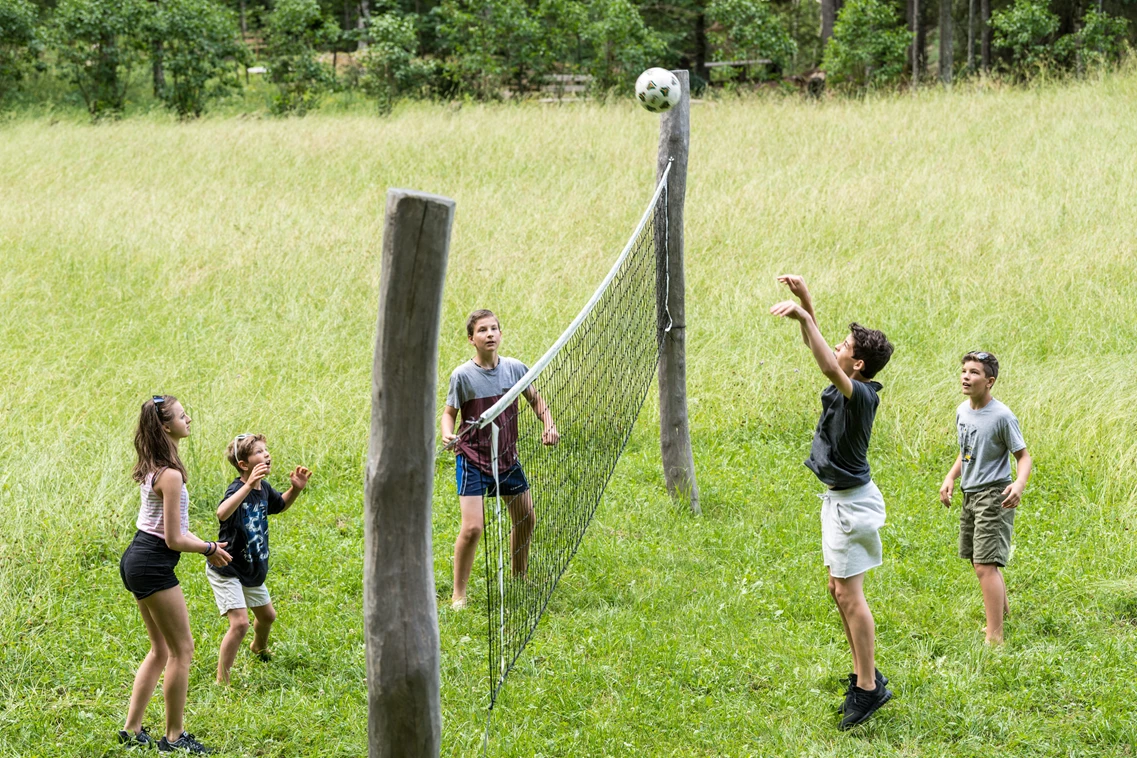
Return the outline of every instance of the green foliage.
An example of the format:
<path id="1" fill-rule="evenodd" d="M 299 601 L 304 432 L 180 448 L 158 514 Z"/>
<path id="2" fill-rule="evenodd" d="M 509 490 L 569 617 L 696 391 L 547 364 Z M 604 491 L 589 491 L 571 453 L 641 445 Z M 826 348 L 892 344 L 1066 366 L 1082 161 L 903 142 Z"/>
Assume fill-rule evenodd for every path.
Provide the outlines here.
<path id="1" fill-rule="evenodd" d="M 278 87 L 272 103 L 274 113 L 303 115 L 318 105 L 320 95 L 331 85 L 334 78 L 330 68 L 318 61 L 317 52 L 319 47 L 333 43 L 339 36 L 338 26 L 323 14 L 317 0 L 279 0 L 266 18 L 265 37 L 269 79 Z"/>
<path id="2" fill-rule="evenodd" d="M 27 69 L 37 58 L 40 48 L 40 44 L 37 32 L 37 16 L 35 7 L 27 0 L 0 0 L 0 103 L 6 94 L 17 86 L 22 79 Z"/>
<path id="3" fill-rule="evenodd" d="M 131 70 L 142 60 L 145 50 L 145 25 L 152 12 L 144 0 L 62 0 L 56 10 L 52 35 L 55 51 L 69 78 L 78 88 L 93 119 L 116 117 L 122 112 Z"/>
<path id="4" fill-rule="evenodd" d="M 435 10 L 439 20 L 439 34 L 445 49 L 449 52 L 454 75 L 461 83 L 463 88 L 480 99 L 494 99 L 500 96 L 503 87 L 510 86 L 522 93 L 534 86 L 540 78 L 550 70 L 554 61 L 546 42 L 547 27 L 541 25 L 524 0 L 444 0 Z"/>
<path id="5" fill-rule="evenodd" d="M 648 27 L 636 6 L 628 0 L 593 0 L 588 7 L 587 22 L 582 30 L 581 39 L 591 50 L 591 57 L 585 64 L 586 71 L 593 76 L 593 86 L 599 93 L 605 93 L 617 87 L 631 85 L 639 74 L 667 53 L 667 45 L 657 32 Z"/>
<path id="6" fill-rule="evenodd" d="M 905 29 L 894 7 L 879 0 L 850 0 L 841 10 L 835 23 L 833 35 L 825 50 L 822 65 L 829 82 L 839 86 L 843 84 L 859 88 L 886 84 L 896 81 L 902 75 L 912 34 Z"/>
<path id="7" fill-rule="evenodd" d="M 714 30 L 710 36 L 719 48 L 720 59 L 729 60 L 769 59 L 779 68 L 788 65 L 797 51 L 797 44 L 785 29 L 768 0 L 713 0 L 707 10 L 707 14 Z"/>
<path id="8" fill-rule="evenodd" d="M 414 16 L 390 12 L 372 17 L 368 35 L 369 43 L 360 60 L 363 68 L 360 84 L 366 93 L 377 100 L 380 113 L 389 114 L 397 97 L 410 88 L 416 72 L 414 52 L 418 42 Z"/>
<path id="9" fill-rule="evenodd" d="M 991 20 L 993 31 L 992 43 L 995 48 L 1010 52 L 1012 69 L 1018 73 L 1023 74 L 1045 67 L 1053 58 L 1051 44 L 1060 22 L 1058 16 L 1049 10 L 1045 2 L 1038 0 L 1017 0 L 1013 6 L 993 13 Z"/>
<path id="10" fill-rule="evenodd" d="M 210 0 L 163 0 L 149 27 L 152 39 L 161 42 L 162 60 L 166 75 L 166 83 L 159 93 L 162 101 L 182 119 L 200 116 L 208 100 L 236 82 L 227 63 L 232 59 L 247 62 L 247 49 L 238 41 L 239 31 L 232 11 Z"/>
<path id="11" fill-rule="evenodd" d="M 1128 19 L 1099 12 L 1095 9 L 1088 9 L 1082 20 L 1081 27 L 1076 33 L 1063 36 L 1055 44 L 1055 57 L 1068 65 L 1080 65 L 1086 68 L 1094 68 L 1119 63 L 1127 45 Z"/>

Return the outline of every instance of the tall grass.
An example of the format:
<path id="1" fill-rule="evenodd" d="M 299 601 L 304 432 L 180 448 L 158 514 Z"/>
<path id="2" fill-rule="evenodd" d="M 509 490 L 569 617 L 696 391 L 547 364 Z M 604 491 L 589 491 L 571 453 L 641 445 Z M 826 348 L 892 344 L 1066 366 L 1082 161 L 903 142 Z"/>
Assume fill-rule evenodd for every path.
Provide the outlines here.
<path id="1" fill-rule="evenodd" d="M 694 106 L 687 218 L 690 404 L 704 516 L 696 520 L 669 502 L 659 474 L 655 404 L 650 401 L 595 523 L 493 715 L 493 755 L 694 755 L 1113 756 L 1136 741 L 1137 503 L 1137 297 L 1137 177 L 1129 165 L 1137 135 L 1137 76 L 1123 75 L 1075 85 L 853 101 L 737 100 Z M 443 317 L 440 400 L 448 370 L 469 356 L 462 320 L 476 306 L 501 314 L 508 353 L 531 362 L 572 318 L 632 229 L 652 186 L 657 120 L 630 106 L 407 107 L 387 121 L 353 114 L 288 121 L 217 119 L 179 126 L 156 114 L 101 126 L 18 118 L 0 128 L 0 756 L 110 756 L 146 636 L 116 570 L 137 510 L 130 439 L 140 402 L 154 391 L 178 394 L 196 421 L 187 445 L 193 528 L 204 536 L 228 478 L 222 449 L 238 431 L 265 432 L 281 470 L 302 462 L 316 471 L 309 493 L 273 523 L 270 587 L 280 614 L 271 665 L 240 656 L 229 690 L 210 684 L 223 628 L 195 555 L 179 565 L 197 643 L 187 722 L 192 732 L 238 756 L 364 756 L 366 711 L 361 603 L 362 487 L 383 194 L 393 185 L 442 193 L 458 200 Z M 838 617 L 823 588 L 814 480 L 803 466 L 824 383 L 792 325 L 767 316 L 783 272 L 803 273 L 814 291 L 823 332 L 838 341 L 850 320 L 883 329 L 898 346 L 888 369 L 870 459 L 889 508 L 885 564 L 867 583 L 878 627 L 878 658 L 898 697 L 856 734 L 836 733 L 837 678 L 849 669 Z M 998 354 L 1004 370 L 995 391 L 1019 416 L 1037 468 L 1017 517 L 1007 647 L 993 652 L 981 645 L 982 603 L 971 569 L 955 556 L 956 515 L 939 505 L 935 490 L 953 459 L 958 356 L 978 347 Z M 480 750 L 486 692 L 484 587 L 475 583 L 471 610 L 457 615 L 442 602 L 444 753 L 464 756 Z M 452 460 L 439 460 L 433 534 L 440 599 L 450 595 L 450 550 L 458 524 Z M 160 696 L 145 722 L 161 724 Z"/>

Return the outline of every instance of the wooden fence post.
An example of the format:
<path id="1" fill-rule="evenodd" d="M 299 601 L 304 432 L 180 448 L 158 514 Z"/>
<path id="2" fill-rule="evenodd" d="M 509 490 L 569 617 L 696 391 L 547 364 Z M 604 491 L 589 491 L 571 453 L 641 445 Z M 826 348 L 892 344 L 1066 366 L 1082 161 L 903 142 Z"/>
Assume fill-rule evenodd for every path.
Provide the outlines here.
<path id="1" fill-rule="evenodd" d="M 455 202 L 447 198 L 394 188 L 388 191 L 383 241 L 377 329 L 373 367 L 371 423 L 365 483 L 365 520 L 364 605 L 368 695 L 368 737 L 370 758 L 436 758 L 440 751 L 440 658 L 431 533 L 431 510 L 436 438 L 434 433 L 440 309 Z"/>
<path id="2" fill-rule="evenodd" d="M 672 71 L 679 79 L 682 92 L 680 102 L 662 116 L 657 166 L 657 183 L 671 159 L 672 164 L 667 187 L 668 207 L 667 219 L 668 233 L 667 257 L 668 273 L 668 306 L 673 326 L 664 336 L 658 371 L 661 452 L 667 488 L 673 499 L 687 499 L 693 514 L 700 514 L 700 510 L 689 428 L 686 387 L 684 277 L 684 207 L 690 134 L 690 101 L 689 72 L 685 70 Z"/>

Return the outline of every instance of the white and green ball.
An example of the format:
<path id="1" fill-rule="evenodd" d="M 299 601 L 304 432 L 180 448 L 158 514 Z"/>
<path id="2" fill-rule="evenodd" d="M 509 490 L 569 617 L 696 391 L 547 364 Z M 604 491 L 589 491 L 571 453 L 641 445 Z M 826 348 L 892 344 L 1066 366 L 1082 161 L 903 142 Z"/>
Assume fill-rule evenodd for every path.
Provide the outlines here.
<path id="1" fill-rule="evenodd" d="M 678 104 L 681 94 L 681 89 L 679 80 L 672 72 L 666 69 L 656 67 L 645 70 L 638 78 L 635 86 L 636 98 L 641 105 L 650 112 L 656 113 L 668 110 Z"/>

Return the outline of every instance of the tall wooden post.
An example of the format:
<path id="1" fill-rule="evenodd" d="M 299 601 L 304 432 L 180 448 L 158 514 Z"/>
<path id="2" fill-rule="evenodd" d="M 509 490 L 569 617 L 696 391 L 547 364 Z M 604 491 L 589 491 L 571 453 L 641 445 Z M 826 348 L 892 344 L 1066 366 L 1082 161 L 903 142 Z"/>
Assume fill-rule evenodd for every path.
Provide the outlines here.
<path id="1" fill-rule="evenodd" d="M 940 79 L 943 84 L 948 85 L 952 84 L 953 66 L 953 31 L 952 0 L 940 0 L 939 43 L 939 69 Z"/>
<path id="2" fill-rule="evenodd" d="M 431 515 L 435 441 L 434 431 L 440 310 L 455 201 L 443 197 L 393 188 L 388 192 L 382 254 L 377 332 L 373 368 L 371 425 L 365 484 L 365 520 L 364 605 L 368 692 L 368 737 L 370 758 L 436 758 L 440 751 L 440 658 L 431 533 Z"/>
<path id="3" fill-rule="evenodd" d="M 690 437 L 686 389 L 684 275 L 684 207 L 690 134 L 690 104 L 689 73 L 685 70 L 672 71 L 679 79 L 682 92 L 680 103 L 662 115 L 657 166 L 657 183 L 669 161 L 673 161 L 667 187 L 668 207 L 667 219 L 668 233 L 667 258 L 669 286 L 667 303 L 672 323 L 671 330 L 664 335 L 658 372 L 659 385 L 662 458 L 667 489 L 674 499 L 687 499 L 694 514 L 701 513 Z"/>

